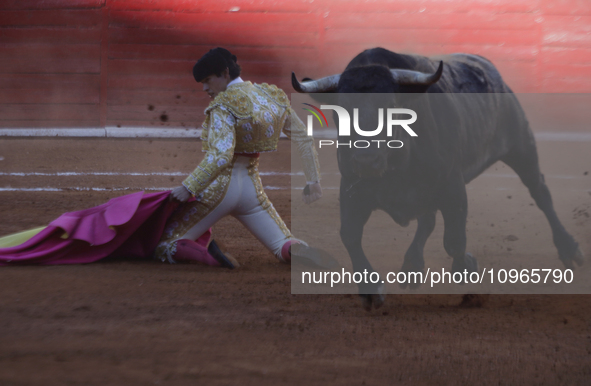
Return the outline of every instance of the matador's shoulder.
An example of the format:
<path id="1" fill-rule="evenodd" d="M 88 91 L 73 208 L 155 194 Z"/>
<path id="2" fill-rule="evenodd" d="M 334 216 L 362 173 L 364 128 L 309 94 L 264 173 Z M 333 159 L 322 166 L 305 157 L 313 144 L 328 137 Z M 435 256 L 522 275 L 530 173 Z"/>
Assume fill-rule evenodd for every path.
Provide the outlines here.
<path id="1" fill-rule="evenodd" d="M 265 83 L 259 84 L 254 84 L 248 81 L 231 86 L 223 92 L 219 93 L 214 100 L 210 103 L 205 112 L 207 114 L 214 109 L 219 108 L 228 111 L 241 120 L 252 117 L 253 113 L 253 103 L 261 103 L 261 99 L 269 99 L 278 105 L 284 107 L 289 107 L 289 101 L 285 92 L 276 86 Z"/>
<path id="2" fill-rule="evenodd" d="M 215 109 L 220 108 L 223 110 L 227 110 L 238 118 L 245 119 L 252 116 L 253 106 L 252 100 L 249 96 L 249 89 L 253 87 L 252 82 L 244 82 L 228 88 L 224 91 L 218 94 L 205 110 L 206 114 Z"/>
<path id="3" fill-rule="evenodd" d="M 276 86 L 265 83 L 260 84 L 253 85 L 256 87 L 278 104 L 283 107 L 289 107 L 289 101 L 285 92 Z"/>

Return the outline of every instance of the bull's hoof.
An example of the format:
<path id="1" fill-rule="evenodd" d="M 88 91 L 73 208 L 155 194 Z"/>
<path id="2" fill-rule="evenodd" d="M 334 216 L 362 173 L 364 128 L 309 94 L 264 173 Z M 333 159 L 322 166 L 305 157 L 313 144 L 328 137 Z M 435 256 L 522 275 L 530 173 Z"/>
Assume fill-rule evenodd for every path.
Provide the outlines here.
<path id="1" fill-rule="evenodd" d="M 577 250 L 573 259 L 578 266 L 582 266 L 584 264 L 585 260 L 585 256 L 583 252 L 580 247 L 576 249 Z"/>
<path id="2" fill-rule="evenodd" d="M 385 295 L 383 294 L 372 294 L 370 295 L 366 294 L 362 294 L 364 295 L 359 295 L 361 300 L 362 305 L 365 311 L 370 312 L 372 309 L 372 307 L 376 309 L 380 308 L 384 304 L 385 300 Z"/>
<path id="3" fill-rule="evenodd" d="M 399 283 L 399 287 L 402 289 L 406 289 L 407 287 L 412 290 L 419 288 L 422 284 L 420 280 L 413 280 L 413 282 L 409 282 L 409 278 L 412 276 L 416 278 L 416 277 L 423 278 L 424 274 L 424 263 L 418 264 L 411 261 L 407 261 L 406 258 L 400 270 L 400 272 L 406 273 L 407 280 L 403 283 Z M 409 275 L 411 272 L 417 275 Z"/>
<path id="4" fill-rule="evenodd" d="M 466 253 L 464 257 L 460 259 L 454 259 L 452 265 L 452 273 L 458 272 L 463 274 L 466 269 L 468 274 L 468 275 L 473 272 L 478 272 L 478 262 L 470 253 Z M 462 281 L 457 284 L 466 284 L 467 282 Z"/>
<path id="5" fill-rule="evenodd" d="M 569 258 L 561 258 L 561 260 L 566 268 L 569 269 L 575 269 L 575 263 L 579 266 L 583 265 L 585 261 L 585 257 L 580 247 L 578 247 L 573 256 Z"/>
<path id="6" fill-rule="evenodd" d="M 462 301 L 459 306 L 461 307 L 468 308 L 479 308 L 483 306 L 488 300 L 490 295 L 488 294 L 466 294 L 462 296 Z"/>
<path id="7" fill-rule="evenodd" d="M 372 308 L 372 302 L 371 295 L 361 295 L 360 293 L 361 304 L 365 311 L 370 312 Z"/>
<path id="8" fill-rule="evenodd" d="M 380 308 L 385 303 L 384 284 L 374 287 L 376 293 L 372 294 L 359 294 L 364 309 L 369 312 L 371 311 L 372 307 L 376 309 Z"/>
<path id="9" fill-rule="evenodd" d="M 583 252 L 578 244 L 573 239 L 573 245 L 565 251 L 566 250 L 559 251 L 559 257 L 562 262 L 567 269 L 575 269 L 575 263 L 579 266 L 583 265 L 585 261 L 585 257 Z"/>

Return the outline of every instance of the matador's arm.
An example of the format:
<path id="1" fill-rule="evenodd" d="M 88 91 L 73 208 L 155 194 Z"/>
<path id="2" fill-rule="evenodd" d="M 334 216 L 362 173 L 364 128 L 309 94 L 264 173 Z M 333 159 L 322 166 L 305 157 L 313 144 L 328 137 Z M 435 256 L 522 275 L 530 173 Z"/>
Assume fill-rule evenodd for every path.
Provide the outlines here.
<path id="1" fill-rule="evenodd" d="M 204 158 L 193 172 L 183 181 L 183 185 L 195 196 L 199 195 L 224 169 L 231 166 L 236 142 L 235 139 L 235 129 L 236 121 L 234 116 L 223 108 L 215 108 L 209 112 L 209 117 L 205 120 L 208 127 L 204 127 L 207 137 L 203 144 L 204 149 L 206 153 Z"/>
<path id="2" fill-rule="evenodd" d="M 305 175 L 308 183 L 320 182 L 320 172 L 318 156 L 317 152 L 315 148 L 313 138 L 307 135 L 306 127 L 296 114 L 291 107 L 288 107 L 287 116 L 283 130 L 283 131 L 296 145 L 299 154 L 302 160 Z"/>

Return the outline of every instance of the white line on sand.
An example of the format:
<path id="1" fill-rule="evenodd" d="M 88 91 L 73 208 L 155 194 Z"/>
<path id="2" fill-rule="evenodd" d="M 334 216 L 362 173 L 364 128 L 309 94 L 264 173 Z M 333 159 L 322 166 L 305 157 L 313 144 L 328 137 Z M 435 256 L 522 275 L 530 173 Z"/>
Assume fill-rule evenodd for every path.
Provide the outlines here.
<path id="1" fill-rule="evenodd" d="M 175 187 L 111 187 L 107 188 L 89 187 L 67 187 L 63 188 L 47 187 L 26 188 L 4 187 L 0 187 L 0 192 L 56 192 L 79 191 L 164 191 L 171 190 Z M 291 187 L 291 188 L 284 186 L 264 186 L 264 190 L 302 190 L 304 186 Z M 500 191 L 507 191 L 520 190 L 513 188 L 497 187 L 493 190 Z M 337 190 L 341 188 L 334 186 L 323 186 L 322 190 Z M 589 189 L 569 189 L 569 191 L 578 192 L 591 192 Z M 468 186 L 466 190 L 476 190 L 472 187 Z"/>
<path id="2" fill-rule="evenodd" d="M 82 128 L 57 128 L 53 127 L 41 128 L 4 128 L 0 129 L 0 136 L 21 137 L 76 137 L 89 138 L 93 137 L 114 138 L 200 138 L 202 130 L 197 128 L 175 127 L 158 128 L 150 127 L 124 127 L 106 126 L 108 127 Z M 591 133 L 574 131 L 575 132 L 548 132 L 542 131 L 534 134 L 537 141 L 583 142 L 591 142 Z M 336 139 L 337 128 L 325 128 L 327 129 L 315 131 L 314 137 L 319 138 Z M 286 137 L 284 133 L 280 133 L 282 138 Z"/>
<path id="3" fill-rule="evenodd" d="M 26 188 L 4 187 L 0 187 L 0 192 L 55 192 L 78 191 L 165 191 L 173 189 L 175 187 L 118 187 L 108 188 L 86 187 L 67 187 L 63 188 L 47 187 Z M 264 190 L 301 190 L 305 187 L 302 186 L 289 188 L 284 186 L 264 186 Z M 323 187 L 324 190 L 336 190 L 340 187 Z"/>
<path id="4" fill-rule="evenodd" d="M 187 176 L 189 172 L 56 172 L 52 173 L 48 172 L 0 172 L 0 176 L 28 177 L 29 176 L 56 176 L 60 177 L 77 176 Z M 291 172 L 260 172 L 260 176 L 303 176 L 304 172 L 289 173 Z M 577 175 L 552 174 L 550 175 L 545 175 L 545 178 L 558 179 L 575 179 L 588 178 L 587 176 Z M 507 173 L 484 173 L 479 177 L 510 178 L 518 178 L 517 174 Z M 321 173 L 324 175 L 337 175 L 340 173 Z"/>
<path id="5" fill-rule="evenodd" d="M 0 176 L 57 176 L 61 177 L 74 176 L 187 176 L 190 172 L 56 172 L 52 173 L 46 172 L 0 172 Z M 258 174 L 265 176 L 279 176 L 304 175 L 303 172 L 292 173 L 286 172 L 261 172 Z"/>

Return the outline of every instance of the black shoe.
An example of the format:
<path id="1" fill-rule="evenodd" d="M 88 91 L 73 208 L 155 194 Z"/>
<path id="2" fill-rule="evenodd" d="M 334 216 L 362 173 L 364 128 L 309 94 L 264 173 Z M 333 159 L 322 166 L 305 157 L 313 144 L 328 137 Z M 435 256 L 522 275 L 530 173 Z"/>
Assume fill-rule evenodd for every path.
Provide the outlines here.
<path id="1" fill-rule="evenodd" d="M 291 257 L 291 264 L 300 264 L 309 267 L 320 269 L 330 270 L 338 268 L 340 265 L 332 256 L 322 249 L 312 247 L 297 243 L 289 246 L 289 253 Z"/>
<path id="2" fill-rule="evenodd" d="M 239 264 L 231 255 L 223 253 L 215 241 L 216 240 L 212 240 L 208 246 L 208 250 L 209 254 L 213 257 L 219 262 L 221 266 L 231 269 L 238 268 Z"/>

